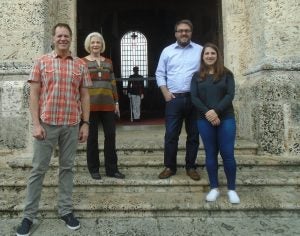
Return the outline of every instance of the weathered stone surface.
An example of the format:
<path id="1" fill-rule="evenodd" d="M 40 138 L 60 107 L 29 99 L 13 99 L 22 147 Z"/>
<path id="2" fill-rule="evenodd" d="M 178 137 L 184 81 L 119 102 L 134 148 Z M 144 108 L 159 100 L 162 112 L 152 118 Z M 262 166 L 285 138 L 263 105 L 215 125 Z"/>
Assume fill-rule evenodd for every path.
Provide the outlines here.
<path id="1" fill-rule="evenodd" d="M 97 217 L 91 218 L 81 218 L 80 221 L 82 226 L 79 230 L 72 232 L 58 219 L 39 219 L 34 222 L 33 231 L 33 235 L 41 235 L 45 236 L 64 235 L 83 236 L 81 235 L 92 236 L 118 236 L 122 235 L 139 236 L 187 236 L 185 235 L 196 236 L 203 235 L 210 236 L 233 235 L 258 235 L 271 236 L 275 235 L 286 236 L 297 235 L 300 230 L 300 220 L 298 216 L 284 216 L 276 215 L 274 216 L 264 215 L 264 213 L 258 214 L 253 217 L 235 213 L 235 215 L 230 216 L 202 216 L 204 215 L 185 217 L 145 217 L 141 218 L 135 217 L 124 218 L 120 217 L 107 217 L 101 218 Z M 17 227 L 20 223 L 22 219 L 3 219 L 0 223 L 0 227 L 4 235 L 14 235 Z"/>
<path id="2" fill-rule="evenodd" d="M 295 232 L 294 220 L 289 220 L 290 224 L 276 220 L 277 225 L 275 230 L 272 217 L 289 217 L 286 219 L 297 219 L 300 211 L 299 199 L 300 193 L 298 188 L 300 159 L 296 157 L 288 157 L 264 155 L 237 155 L 237 190 L 241 198 L 241 204 L 235 205 L 228 203 L 225 174 L 221 165 L 219 169 L 219 174 L 221 197 L 214 203 L 205 203 L 205 196 L 208 190 L 208 179 L 206 171 L 203 166 L 204 156 L 200 153 L 198 162 L 200 166 L 199 170 L 203 179 L 199 181 L 192 181 L 186 174 L 184 166 L 184 153 L 180 152 L 178 156 L 178 169 L 177 174 L 168 179 L 158 179 L 157 175 L 163 169 L 163 149 L 151 151 L 143 139 L 138 142 L 145 145 L 149 152 L 142 151 L 134 146 L 121 145 L 131 139 L 131 135 L 141 137 L 138 132 L 131 132 L 135 127 L 117 127 L 123 131 L 119 143 L 126 151 L 119 155 L 119 170 L 126 175 L 125 179 L 110 178 L 105 176 L 103 158 L 101 153 L 101 165 L 100 172 L 103 178 L 99 181 L 91 179 L 86 166 L 85 153 L 80 152 L 76 159 L 74 170 L 75 175 L 73 197 L 75 214 L 80 217 L 82 228 L 72 234 L 77 235 L 98 235 L 108 231 L 107 235 L 120 235 L 121 232 L 139 235 L 159 235 L 198 235 L 198 231 L 206 235 L 210 232 L 214 235 L 233 233 L 233 235 L 242 235 L 260 231 L 272 233 L 277 230 L 281 235 Z M 25 190 L 30 170 L 32 156 L 22 152 L 7 153 L 0 161 L 0 224 L 7 223 L 1 228 L 3 232 L 14 232 L 20 220 L 24 206 Z M 55 155 L 51 161 L 49 170 L 46 174 L 38 217 L 33 229 L 33 234 L 52 235 L 67 234 L 66 228 L 57 218 L 58 159 Z M 198 224 L 202 222 L 202 217 L 211 220 L 215 217 L 227 219 L 214 222 L 221 225 L 217 228 L 206 228 L 208 223 L 198 229 Z M 164 133 L 160 128 L 140 127 L 140 133 L 146 132 L 151 136 L 152 132 L 159 134 Z M 136 224 L 143 225 L 142 219 L 150 222 L 147 226 L 155 227 L 150 231 L 136 228 Z M 246 142 L 238 143 L 237 148 L 242 150 L 246 147 L 256 149 L 255 145 Z M 261 216 L 268 217 L 257 222 L 249 221 Z M 91 222 L 92 218 L 97 218 L 94 227 L 86 222 Z M 157 219 L 159 227 L 154 225 L 153 219 Z M 42 222 L 48 222 L 52 227 L 46 227 Z M 117 225 L 111 224 L 109 218 L 113 222 L 118 221 Z M 257 224 L 256 228 L 250 230 L 246 227 L 253 227 Z M 233 224 L 240 220 L 244 223 Z M 103 224 L 100 231 L 99 222 Z M 54 233 L 52 226 L 56 228 Z M 18 217 L 17 221 L 12 219 Z"/>
<path id="3" fill-rule="evenodd" d="M 2 20 L 0 26 L 1 29 L 0 34 L 0 42 L 3 49 L 0 53 L 0 58 L 7 62 L 11 62 L 15 61 L 20 62 L 33 60 L 37 55 L 42 53 L 45 49 L 45 44 L 44 44 L 46 33 L 44 26 L 47 25 L 47 21 L 49 13 L 49 1 L 43 0 L 31 0 L 26 2 L 19 0 L 14 0 L 12 1 L 1 1 L 0 5 Z"/>
<path id="4" fill-rule="evenodd" d="M 77 15 L 76 0 L 56 0 L 56 5 L 54 4 L 52 4 L 52 9 L 55 5 L 56 15 L 56 22 L 54 23 L 61 22 L 68 23 L 70 26 L 73 32 L 72 43 L 71 47 L 72 53 L 73 51 L 76 55 L 77 30 L 76 20 Z"/>
<path id="5" fill-rule="evenodd" d="M 187 215 L 192 216 L 202 211 L 204 215 L 210 212 L 224 212 L 229 211 L 234 212 L 245 211 L 282 211 L 299 212 L 300 208 L 300 201 L 299 203 L 300 191 L 294 186 L 285 186 L 282 192 L 282 186 L 258 186 L 248 187 L 240 186 L 238 190 L 241 200 L 241 204 L 233 205 L 228 202 L 227 191 L 225 187 L 220 188 L 221 195 L 216 202 L 210 203 L 205 201 L 207 189 L 199 188 L 188 191 L 172 192 L 168 191 L 156 192 L 149 191 L 143 192 L 124 191 L 119 194 L 89 191 L 74 191 L 73 195 L 74 209 L 78 216 L 87 217 L 110 215 L 121 216 L 147 216 L 154 215 L 160 212 L 159 216 L 183 216 Z M 5 193 L 0 196 L 0 211 L 17 215 L 20 215 L 24 206 L 24 198 L 23 194 L 19 194 L 11 193 Z M 57 190 L 48 188 L 47 193 L 43 191 L 39 210 L 44 216 L 51 217 L 57 210 L 56 202 Z"/>
<path id="6" fill-rule="evenodd" d="M 288 1 L 280 0 L 228 0 L 222 2 L 222 20 L 224 44 L 225 65 L 234 72 L 237 85 L 236 108 L 238 137 L 254 140 L 260 145 L 262 151 L 280 155 L 299 154 L 299 99 L 300 55 L 299 28 L 300 2 L 295 0 Z M 51 28 L 57 22 L 69 23 L 73 31 L 72 51 L 76 53 L 76 0 L 29 0 L 25 2 L 21 0 L 13 0 L 0 2 L 0 13 L 1 17 L 0 28 L 0 42 L 1 46 L 0 57 L 0 81 L 13 81 L 29 73 L 33 60 L 42 54 L 49 51 L 52 39 Z M 11 143 L 2 141 L 3 147 L 15 147 L 17 136 L 28 137 L 27 141 L 22 139 L 19 146 L 28 148 L 31 142 L 30 135 L 30 130 L 21 129 L 18 133 L 10 131 Z M 4 117 L 10 114 L 2 109 L 11 103 L 6 101 L 2 95 L 0 107 L 2 107 L 0 117 Z M 24 97 L 22 104 L 26 103 L 26 96 L 22 90 L 14 90 L 14 97 Z M 19 112 L 24 114 L 29 111 L 25 105 Z M 15 79 L 7 79 L 7 75 L 16 75 Z M 0 141 L 5 133 L 2 128 Z M 21 120 L 15 120 L 17 127 Z M 3 128 L 2 120 L 0 124 Z"/>
<path id="7" fill-rule="evenodd" d="M 253 0 L 232 0 L 223 2 L 223 23 L 225 39 L 224 45 L 227 49 L 225 52 L 225 60 L 228 66 L 233 69 L 237 75 L 243 74 L 245 70 L 248 70 L 259 65 L 263 61 L 274 61 L 272 60 L 289 61 L 293 56 L 299 63 L 299 18 L 300 10 L 298 1 L 268 0 L 259 1 Z"/>
<path id="8" fill-rule="evenodd" d="M 238 136 L 256 140 L 263 151 L 282 155 L 288 153 L 299 154 L 299 126 L 298 113 L 295 108 L 299 107 L 300 50 L 299 23 L 300 8 L 298 1 L 290 1 L 276 0 L 270 1 L 242 0 L 222 1 L 223 7 L 224 51 L 225 57 L 225 64 L 236 74 L 237 94 L 235 103 L 238 123 Z"/>
<path id="9" fill-rule="evenodd" d="M 25 148 L 28 141 L 28 131 L 29 121 L 28 114 L 27 93 L 25 87 L 26 81 L 23 76 L 16 76 L 14 77 L 19 80 L 0 81 L 0 109 L 1 107 L 0 115 L 1 119 L 0 134 L 0 147 L 7 147 L 11 149 L 18 148 Z"/>
<path id="10" fill-rule="evenodd" d="M 75 176 L 74 175 L 75 192 L 85 192 L 87 189 L 90 192 L 113 192 L 117 193 L 128 192 L 171 192 L 190 191 L 194 188 L 198 190 L 203 189 L 207 189 L 208 183 L 208 176 L 204 167 L 197 169 L 203 178 L 199 181 L 193 181 L 187 176 L 183 167 L 179 167 L 176 175 L 169 179 L 158 179 L 158 175 L 164 167 L 160 166 L 148 167 L 141 167 L 120 165 L 120 169 L 127 177 L 123 180 L 106 177 L 104 169 L 100 168 L 101 180 L 95 180 L 91 179 L 88 169 L 82 166 L 74 168 Z M 239 163 L 237 174 L 237 186 L 282 186 L 282 187 L 300 184 L 299 165 L 297 167 L 285 166 L 281 169 L 279 167 L 254 165 L 247 167 Z M 13 191 L 13 188 L 18 188 L 18 193 L 24 196 L 27 183 L 27 178 L 30 174 L 30 169 L 23 169 L 16 168 L 3 170 L 0 174 L 0 187 L 7 187 L 7 191 Z M 44 182 L 44 186 L 51 187 L 57 187 L 58 181 L 58 167 L 52 168 L 48 171 Z M 226 178 L 224 172 L 223 165 L 219 169 L 220 186 L 226 186 Z M 53 188 L 49 188 L 46 192 L 52 192 Z M 273 174 L 276 170 L 276 175 Z"/>
<path id="11" fill-rule="evenodd" d="M 300 106 L 300 84 L 299 73 L 296 71 L 264 71 L 260 73 L 255 73 L 248 76 L 248 81 L 239 88 L 239 93 L 236 98 L 236 107 L 239 119 L 238 118 L 239 126 L 239 136 L 245 138 L 252 138 L 257 141 L 263 151 L 276 154 L 290 153 L 295 154 L 299 154 L 298 145 L 299 147 L 299 110 L 296 109 Z M 244 131 L 243 126 L 247 127 L 248 123 L 248 128 Z"/>

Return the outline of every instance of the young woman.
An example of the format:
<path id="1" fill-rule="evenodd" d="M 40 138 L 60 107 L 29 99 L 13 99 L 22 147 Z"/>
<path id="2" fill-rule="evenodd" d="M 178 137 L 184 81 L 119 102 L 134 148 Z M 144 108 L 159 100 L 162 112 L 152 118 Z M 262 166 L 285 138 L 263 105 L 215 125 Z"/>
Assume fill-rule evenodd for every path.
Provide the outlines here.
<path id="1" fill-rule="evenodd" d="M 234 156 L 234 149 L 236 126 L 233 106 L 232 101 L 234 97 L 235 87 L 234 77 L 231 71 L 224 67 L 223 60 L 216 45 L 208 42 L 204 47 L 201 54 L 201 63 L 200 70 L 194 74 L 191 83 L 191 98 L 198 111 L 197 126 L 204 145 L 206 157 L 205 161 L 211 188 L 210 192 L 206 195 L 206 201 L 213 202 L 220 196 L 218 178 L 218 155 L 219 151 L 223 161 L 225 174 L 227 179 L 228 194 L 229 202 L 235 204 L 240 203 L 239 197 L 235 190 L 236 172 L 236 164 Z"/>
<path id="2" fill-rule="evenodd" d="M 99 171 L 100 162 L 99 161 L 98 138 L 98 126 L 101 121 L 104 133 L 104 149 L 105 167 L 106 175 L 109 177 L 120 178 L 122 179 L 126 177 L 119 171 L 117 165 L 118 158 L 117 157 L 115 144 L 116 138 L 115 114 L 119 114 L 119 110 L 118 97 L 115 77 L 114 76 L 112 62 L 110 59 L 106 58 L 101 55 L 105 49 L 105 42 L 102 35 L 96 31 L 87 36 L 84 43 L 85 49 L 89 54 L 89 55 L 82 59 L 87 63 L 93 85 L 89 90 L 90 98 L 90 115 L 89 134 L 87 142 L 87 162 L 89 171 L 93 179 L 101 179 Z"/>

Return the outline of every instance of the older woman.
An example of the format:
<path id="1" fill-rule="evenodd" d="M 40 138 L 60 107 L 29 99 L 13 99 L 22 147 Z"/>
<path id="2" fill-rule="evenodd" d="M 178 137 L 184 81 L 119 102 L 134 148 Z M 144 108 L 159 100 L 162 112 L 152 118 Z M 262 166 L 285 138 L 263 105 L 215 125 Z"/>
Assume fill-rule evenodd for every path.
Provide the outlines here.
<path id="1" fill-rule="evenodd" d="M 93 85 L 89 90 L 90 98 L 90 115 L 89 134 L 87 142 L 87 163 L 90 174 L 93 179 L 101 179 L 101 176 L 99 172 L 100 163 L 99 159 L 98 140 L 98 126 L 101 121 L 104 133 L 104 155 L 106 176 L 124 179 L 125 177 L 123 174 L 119 172 L 117 165 L 118 158 L 117 157 L 115 144 L 116 136 L 115 114 L 119 115 L 119 110 L 118 97 L 115 77 L 114 76 L 112 61 L 109 59 L 101 55 L 105 50 L 105 42 L 103 36 L 97 32 L 92 32 L 86 38 L 84 44 L 85 50 L 90 54 L 82 59 L 87 63 Z"/>
<path id="2" fill-rule="evenodd" d="M 210 190 L 205 199 L 210 202 L 216 201 L 220 194 L 218 187 L 218 155 L 219 151 L 223 161 L 225 174 L 227 179 L 228 194 L 229 202 L 235 204 L 240 203 L 239 197 L 235 190 L 236 172 L 236 164 L 234 156 L 234 147 L 236 126 L 232 101 L 234 97 L 235 87 L 234 77 L 231 71 L 224 67 L 223 60 L 216 45 L 208 42 L 203 48 L 201 55 L 201 64 L 199 72 L 195 73 L 192 79 L 191 86 L 191 98 L 198 111 L 198 116 L 197 125 L 204 145 L 206 157 L 206 167 L 210 183 Z"/>

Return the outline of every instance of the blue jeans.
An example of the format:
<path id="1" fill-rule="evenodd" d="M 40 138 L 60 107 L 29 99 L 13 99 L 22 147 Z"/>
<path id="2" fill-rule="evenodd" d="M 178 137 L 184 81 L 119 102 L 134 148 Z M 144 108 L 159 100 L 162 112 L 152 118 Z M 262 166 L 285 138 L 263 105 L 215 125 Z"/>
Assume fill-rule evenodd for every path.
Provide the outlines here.
<path id="1" fill-rule="evenodd" d="M 210 183 L 211 188 L 218 188 L 218 155 L 219 151 L 223 161 L 224 169 L 227 180 L 227 186 L 229 190 L 235 190 L 236 172 L 236 162 L 234 156 L 234 148 L 236 129 L 236 124 L 234 118 L 229 118 L 221 121 L 220 126 L 212 126 L 210 122 L 205 119 L 197 120 L 198 129 L 202 139 L 204 145 L 206 157 L 206 166 Z"/>
<path id="2" fill-rule="evenodd" d="M 189 96 L 185 97 L 179 97 L 179 96 L 166 103 L 165 118 L 165 124 L 166 128 L 165 137 L 164 162 L 165 167 L 170 168 L 173 172 L 177 172 L 177 158 L 178 142 L 182 126 L 184 120 L 185 122 L 185 127 L 187 135 L 186 146 L 186 154 L 185 158 L 186 164 L 186 169 L 197 168 L 195 163 L 199 146 L 199 134 L 197 128 L 195 109 L 192 104 Z"/>

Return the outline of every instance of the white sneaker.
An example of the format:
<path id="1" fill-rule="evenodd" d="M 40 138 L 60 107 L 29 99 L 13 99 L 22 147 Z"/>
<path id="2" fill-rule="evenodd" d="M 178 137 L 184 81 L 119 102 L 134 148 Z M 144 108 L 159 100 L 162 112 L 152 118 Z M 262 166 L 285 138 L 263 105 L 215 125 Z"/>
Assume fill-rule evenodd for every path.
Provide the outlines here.
<path id="1" fill-rule="evenodd" d="M 233 204 L 238 204 L 240 203 L 240 199 L 237 193 L 235 193 L 237 192 L 233 190 L 229 190 L 227 194 L 228 194 L 229 202 Z"/>
<path id="2" fill-rule="evenodd" d="M 211 202 L 212 202 L 216 201 L 220 194 L 219 190 L 216 188 L 212 189 L 211 189 L 209 193 L 208 193 L 206 197 L 206 201 Z"/>

